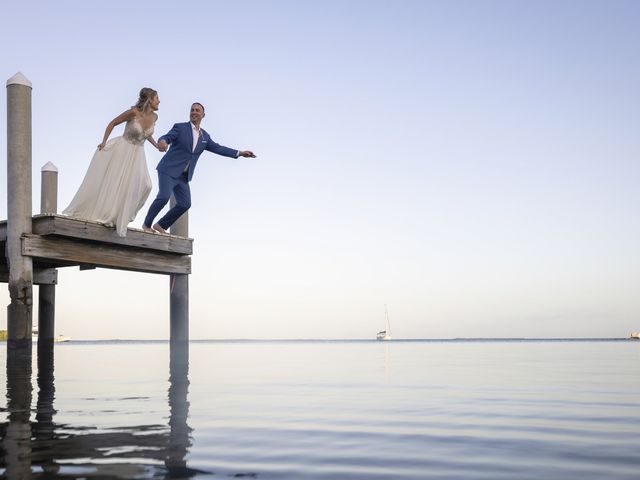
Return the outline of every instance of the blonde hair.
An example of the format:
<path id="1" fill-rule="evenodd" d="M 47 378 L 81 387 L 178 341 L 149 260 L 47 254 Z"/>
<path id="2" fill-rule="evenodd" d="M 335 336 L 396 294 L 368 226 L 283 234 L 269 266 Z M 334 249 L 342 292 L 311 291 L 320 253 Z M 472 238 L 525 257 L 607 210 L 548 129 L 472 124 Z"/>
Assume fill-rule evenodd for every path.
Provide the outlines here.
<path id="1" fill-rule="evenodd" d="M 149 87 L 145 87 L 140 90 L 139 95 L 137 102 L 134 107 L 141 111 L 146 110 L 151 100 L 157 95 L 157 91 Z"/>

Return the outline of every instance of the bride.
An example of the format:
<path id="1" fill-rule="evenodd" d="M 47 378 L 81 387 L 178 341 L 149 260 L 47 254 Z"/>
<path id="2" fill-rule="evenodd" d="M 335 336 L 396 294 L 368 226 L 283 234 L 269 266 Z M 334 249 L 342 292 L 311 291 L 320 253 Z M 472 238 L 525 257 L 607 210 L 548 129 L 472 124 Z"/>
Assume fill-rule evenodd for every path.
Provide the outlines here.
<path id="1" fill-rule="evenodd" d="M 157 92 L 150 88 L 141 88 L 137 104 L 115 118 L 107 125 L 102 142 L 98 146 L 82 183 L 70 204 L 62 213 L 69 216 L 101 222 L 115 228 L 118 236 L 125 236 L 128 224 L 133 221 L 137 213 L 143 206 L 151 190 L 151 179 L 147 168 L 144 150 L 144 143 L 147 139 L 156 149 L 161 150 L 152 136 L 157 118 L 156 112 L 160 103 Z M 123 135 L 107 141 L 114 127 L 126 122 Z"/>

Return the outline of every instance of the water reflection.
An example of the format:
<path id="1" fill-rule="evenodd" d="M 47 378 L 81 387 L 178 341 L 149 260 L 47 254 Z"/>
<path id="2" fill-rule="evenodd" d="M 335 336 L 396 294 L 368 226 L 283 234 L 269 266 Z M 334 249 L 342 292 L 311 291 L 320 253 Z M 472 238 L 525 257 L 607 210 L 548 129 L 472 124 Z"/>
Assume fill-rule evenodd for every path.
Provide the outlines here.
<path id="1" fill-rule="evenodd" d="M 189 478 L 205 472 L 189 468 L 186 461 L 192 441 L 192 429 L 188 424 L 189 409 L 188 394 L 188 350 L 171 349 L 168 395 L 169 419 L 168 424 L 141 425 L 98 428 L 92 425 L 74 425 L 55 422 L 54 347 L 38 349 L 37 397 L 34 421 L 31 421 L 32 383 L 31 357 L 7 356 L 7 421 L 0 424 L 0 477 L 16 480 L 35 478 L 166 478 Z"/>
<path id="2" fill-rule="evenodd" d="M 10 479 L 24 479 L 31 478 L 31 453 L 32 447 L 30 418 L 32 393 L 31 374 L 31 355 L 24 354 L 18 350 L 9 349 L 7 355 L 7 383 L 6 381 L 8 421 L 0 426 L 0 433 L 2 437 L 2 466 L 5 470 L 6 477 Z"/>
<path id="3" fill-rule="evenodd" d="M 54 345 L 50 344 L 39 344 L 37 362 L 38 368 L 37 379 L 38 391 L 35 420 L 32 426 L 34 443 L 34 448 L 32 454 L 32 464 L 40 465 L 45 473 L 56 474 L 60 467 L 51 451 L 51 447 L 55 438 L 55 429 L 53 418 L 56 412 L 54 408 L 55 391 L 54 380 Z"/>
<path id="4" fill-rule="evenodd" d="M 169 424 L 169 437 L 167 453 L 165 460 L 165 466 L 167 470 L 166 478 L 189 478 L 201 473 L 209 473 L 187 467 L 186 457 L 192 442 L 192 429 L 188 424 L 189 407 L 188 394 L 189 382 L 188 378 L 189 360 L 188 343 L 175 342 L 171 344 L 170 361 L 170 382 L 168 393 L 170 415 Z"/>

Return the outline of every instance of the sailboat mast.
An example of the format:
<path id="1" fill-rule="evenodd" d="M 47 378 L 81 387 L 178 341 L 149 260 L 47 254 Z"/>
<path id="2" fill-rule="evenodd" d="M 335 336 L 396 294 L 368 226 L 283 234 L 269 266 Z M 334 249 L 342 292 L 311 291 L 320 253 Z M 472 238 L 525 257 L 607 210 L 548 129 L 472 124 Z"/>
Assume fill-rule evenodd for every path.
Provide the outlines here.
<path id="1" fill-rule="evenodd" d="M 386 303 L 385 305 L 385 317 L 386 327 L 386 331 L 389 336 L 391 335 L 389 318 L 388 315 L 388 311 Z"/>

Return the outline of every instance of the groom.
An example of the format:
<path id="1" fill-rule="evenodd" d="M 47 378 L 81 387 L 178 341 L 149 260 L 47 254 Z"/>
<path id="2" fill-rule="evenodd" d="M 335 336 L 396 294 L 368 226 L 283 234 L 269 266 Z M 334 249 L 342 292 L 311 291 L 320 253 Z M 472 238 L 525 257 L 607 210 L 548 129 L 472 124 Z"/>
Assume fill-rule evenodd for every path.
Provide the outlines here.
<path id="1" fill-rule="evenodd" d="M 207 150 L 220 155 L 235 158 L 241 157 L 256 158 L 252 151 L 238 151 L 215 143 L 204 129 L 200 129 L 200 124 L 205 115 L 205 110 L 203 105 L 197 102 L 192 104 L 190 114 L 190 122 L 175 124 L 169 133 L 159 138 L 158 145 L 160 151 L 166 152 L 169 144 L 169 150 L 163 157 L 157 167 L 159 182 L 159 193 L 151 205 L 144 221 L 143 228 L 144 232 L 156 232 L 167 234 L 167 229 L 185 212 L 191 207 L 190 184 L 199 157 L 203 151 Z M 169 200 L 173 192 L 176 203 L 157 223 L 153 224 L 154 219 Z"/>

